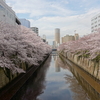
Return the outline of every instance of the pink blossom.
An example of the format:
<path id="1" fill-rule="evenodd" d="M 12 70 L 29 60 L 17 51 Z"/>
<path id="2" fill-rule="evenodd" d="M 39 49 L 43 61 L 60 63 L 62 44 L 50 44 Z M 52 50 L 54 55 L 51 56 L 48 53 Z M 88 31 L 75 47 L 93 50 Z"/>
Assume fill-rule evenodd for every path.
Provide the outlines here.
<path id="1" fill-rule="evenodd" d="M 97 57 L 100 53 L 100 29 L 98 29 L 97 32 L 93 33 L 90 34 L 83 37 L 76 41 L 72 41 L 65 43 L 61 44 L 58 49 L 58 51 L 62 51 L 76 53 L 74 54 L 79 53 L 81 53 L 78 55 L 86 54 L 90 54 L 90 59 L 93 59 Z"/>
<path id="2" fill-rule="evenodd" d="M 35 33 L 31 30 L 30 29 L 23 26 L 12 26 L 6 23 L 0 22 L 0 67 L 4 68 L 8 68 L 9 69 L 14 73 L 19 72 L 19 73 L 24 72 L 26 72 L 21 69 L 21 68 L 18 67 L 16 63 L 13 62 L 16 62 L 18 59 L 18 61 L 27 62 L 30 66 L 33 65 L 38 65 L 38 61 L 42 61 L 45 55 L 51 52 L 51 47 L 42 41 L 42 39 Z"/>

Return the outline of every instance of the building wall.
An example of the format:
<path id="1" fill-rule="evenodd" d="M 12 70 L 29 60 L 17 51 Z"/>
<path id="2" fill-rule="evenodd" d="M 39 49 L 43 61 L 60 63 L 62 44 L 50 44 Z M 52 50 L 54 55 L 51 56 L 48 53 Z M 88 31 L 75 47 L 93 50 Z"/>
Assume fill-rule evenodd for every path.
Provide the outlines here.
<path id="1" fill-rule="evenodd" d="M 32 31 L 34 31 L 38 36 L 39 31 L 37 27 L 31 27 Z"/>
<path id="2" fill-rule="evenodd" d="M 0 0 L 0 21 L 8 23 L 12 25 L 21 24 L 19 20 L 15 14 L 15 13 L 12 9 L 12 8 L 7 5 L 4 1 L 5 0 Z"/>
<path id="3" fill-rule="evenodd" d="M 77 32 L 74 36 L 72 35 L 67 35 L 63 37 L 62 38 L 62 43 L 67 43 L 65 42 L 77 40 L 79 39 L 79 34 Z"/>
<path id="4" fill-rule="evenodd" d="M 6 0 L 2 0 L 5 2 L 6 2 Z"/>
<path id="5" fill-rule="evenodd" d="M 74 41 L 75 39 L 75 37 L 71 35 L 67 35 L 63 37 L 62 38 L 62 43 L 65 43 L 69 41 Z"/>
<path id="6" fill-rule="evenodd" d="M 21 23 L 21 25 L 25 26 L 26 27 L 30 28 L 30 21 L 25 19 L 19 19 Z"/>
<path id="7" fill-rule="evenodd" d="M 57 49 L 57 45 L 56 41 L 53 41 L 52 49 Z"/>
<path id="8" fill-rule="evenodd" d="M 99 27 L 100 29 L 100 14 L 99 14 L 95 16 L 91 19 L 91 32 L 95 32 Z"/>
<path id="9" fill-rule="evenodd" d="M 78 40 L 79 38 L 79 34 L 77 32 L 75 35 L 75 40 Z"/>
<path id="10" fill-rule="evenodd" d="M 61 29 L 57 28 L 55 30 L 55 41 L 58 43 L 56 44 L 60 44 L 60 30 Z"/>

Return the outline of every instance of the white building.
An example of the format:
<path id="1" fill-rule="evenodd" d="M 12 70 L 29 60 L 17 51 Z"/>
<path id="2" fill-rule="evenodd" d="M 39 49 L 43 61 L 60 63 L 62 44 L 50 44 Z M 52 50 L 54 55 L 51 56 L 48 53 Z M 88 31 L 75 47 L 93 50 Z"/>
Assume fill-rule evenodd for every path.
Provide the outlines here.
<path id="1" fill-rule="evenodd" d="M 55 30 L 55 42 L 58 44 L 60 44 L 60 30 L 61 29 L 57 28 Z"/>
<path id="2" fill-rule="evenodd" d="M 25 19 L 19 19 L 21 23 L 21 25 L 26 26 L 24 27 L 30 28 L 30 21 Z"/>
<path id="3" fill-rule="evenodd" d="M 100 12 L 98 15 L 94 16 L 91 20 L 91 32 L 95 32 L 99 27 L 100 29 Z"/>
<path id="4" fill-rule="evenodd" d="M 5 2 L 5 0 L 0 0 L 0 21 L 14 25 L 18 25 L 21 24 L 15 13 L 12 9 L 12 8 L 8 6 Z"/>
<path id="5" fill-rule="evenodd" d="M 56 41 L 53 41 L 52 49 L 57 49 L 57 45 Z"/>
<path id="6" fill-rule="evenodd" d="M 39 30 L 38 29 L 37 27 L 31 27 L 32 31 L 33 31 L 38 35 Z"/>
<path id="7" fill-rule="evenodd" d="M 79 39 L 79 34 L 77 33 L 76 32 L 74 36 L 76 41 L 77 40 Z"/>
<path id="8" fill-rule="evenodd" d="M 46 35 L 43 35 L 43 39 L 42 37 L 43 42 L 46 42 Z"/>

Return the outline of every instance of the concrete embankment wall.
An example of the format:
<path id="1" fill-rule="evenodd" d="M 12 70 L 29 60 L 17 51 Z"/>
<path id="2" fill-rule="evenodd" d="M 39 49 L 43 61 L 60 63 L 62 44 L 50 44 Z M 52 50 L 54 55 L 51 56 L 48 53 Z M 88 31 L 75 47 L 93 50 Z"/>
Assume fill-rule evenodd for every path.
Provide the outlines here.
<path id="1" fill-rule="evenodd" d="M 11 79 L 7 78 L 7 76 L 4 71 L 5 70 L 0 69 L 0 75 L 2 73 L 2 77 L 0 76 L 0 78 L 3 80 L 0 80 L 1 87 L 2 86 L 3 86 L 0 90 L 0 100 L 9 100 L 13 97 L 11 96 L 15 96 L 14 95 L 22 86 L 29 78 L 41 65 L 42 67 L 42 64 L 46 61 L 50 54 L 49 54 L 45 56 L 43 60 L 44 61 L 40 61 L 38 66 L 33 66 L 35 65 L 31 66 L 27 66 L 29 65 L 24 63 L 23 65 L 26 70 L 26 73 L 19 74 L 15 76 Z M 12 78 L 12 75 L 10 75 L 12 73 L 9 74 Z"/>
<path id="2" fill-rule="evenodd" d="M 94 78 L 99 81 L 100 81 L 100 61 L 98 62 L 93 61 L 87 58 L 81 57 L 80 57 L 77 55 L 71 54 L 73 53 L 68 53 L 62 52 L 61 54 L 68 59 L 76 64 L 81 68 L 84 70 Z"/>
<path id="3" fill-rule="evenodd" d="M 11 70 L 10 70 L 6 68 L 5 69 L 0 67 L 0 88 L 2 88 L 3 87 L 14 79 L 20 75 L 20 74 L 17 73 L 15 74 L 12 73 Z M 27 63 L 23 62 L 18 62 L 20 63 L 19 68 L 21 68 L 25 71 L 30 67 Z"/>
<path id="4" fill-rule="evenodd" d="M 69 62 L 70 64 L 69 67 L 70 65 L 70 70 L 74 75 L 80 84 L 81 84 L 82 88 L 84 88 L 84 90 L 86 90 L 88 94 L 91 99 L 92 100 L 99 100 L 100 98 L 100 84 L 97 82 L 91 77 L 89 76 L 91 75 L 86 74 L 86 72 L 73 63 L 71 63 L 70 62 L 67 58 L 67 62 Z"/>

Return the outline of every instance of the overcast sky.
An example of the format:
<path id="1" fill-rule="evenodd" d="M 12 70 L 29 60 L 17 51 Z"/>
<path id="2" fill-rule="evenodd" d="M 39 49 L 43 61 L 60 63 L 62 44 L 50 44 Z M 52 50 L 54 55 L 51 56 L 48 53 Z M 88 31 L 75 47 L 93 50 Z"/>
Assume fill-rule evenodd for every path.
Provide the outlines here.
<path id="1" fill-rule="evenodd" d="M 49 44 L 52 44 L 52 42 L 54 39 L 55 28 L 60 28 L 60 31 L 61 37 L 67 35 L 65 34 L 74 35 L 74 29 L 81 36 L 88 34 L 91 32 L 91 18 L 99 13 L 100 13 L 100 0 L 6 0 L 7 4 L 12 7 L 13 10 L 15 11 L 18 18 L 23 18 L 27 19 L 31 22 L 31 26 L 40 28 L 39 29 L 39 35 L 42 36 L 45 34 L 47 39 L 49 42 Z"/>

